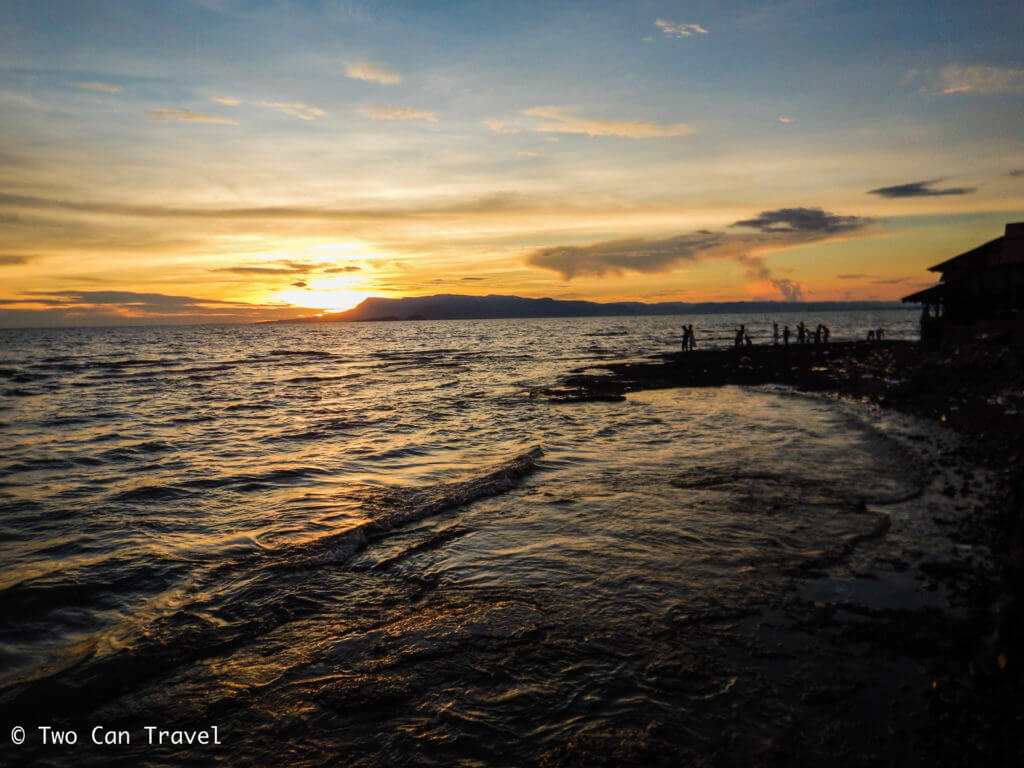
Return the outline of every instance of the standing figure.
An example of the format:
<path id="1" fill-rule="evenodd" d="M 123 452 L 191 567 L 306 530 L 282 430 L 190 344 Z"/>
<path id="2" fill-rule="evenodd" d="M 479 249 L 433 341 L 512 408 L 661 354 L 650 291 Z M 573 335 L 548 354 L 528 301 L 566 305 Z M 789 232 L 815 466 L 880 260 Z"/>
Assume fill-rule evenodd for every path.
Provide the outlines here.
<path id="1" fill-rule="evenodd" d="M 787 324 L 783 330 L 783 341 L 785 346 L 788 346 L 790 338 L 791 333 Z"/>
<path id="2" fill-rule="evenodd" d="M 689 350 L 694 350 L 696 346 L 695 341 L 694 329 L 691 323 L 687 328 L 688 332 L 688 336 Z"/>
<path id="3" fill-rule="evenodd" d="M 683 324 L 682 329 L 682 334 L 681 351 L 684 352 L 688 351 L 690 347 L 690 335 L 689 326 Z"/>
<path id="4" fill-rule="evenodd" d="M 813 334 L 814 340 L 814 345 L 820 345 L 822 340 L 822 330 L 823 326 L 820 324 L 818 324 Z"/>
<path id="5" fill-rule="evenodd" d="M 806 329 L 805 325 L 802 320 L 797 326 L 797 344 L 801 345 L 806 343 Z"/>
<path id="6" fill-rule="evenodd" d="M 876 331 L 876 341 L 880 341 L 879 342 L 883 340 L 884 330 L 883 328 L 878 328 Z"/>
<path id="7" fill-rule="evenodd" d="M 822 326 L 823 340 L 826 345 L 829 341 L 831 333 L 829 328 L 823 324 Z"/>
<path id="8" fill-rule="evenodd" d="M 779 327 L 777 322 L 773 322 L 773 345 L 778 347 L 779 341 Z"/>
<path id="9" fill-rule="evenodd" d="M 874 342 L 875 340 L 875 331 L 873 330 L 869 330 L 867 334 L 867 341 L 870 342 Z"/>
<path id="10" fill-rule="evenodd" d="M 746 335 L 745 327 L 742 323 L 737 330 L 735 335 L 734 344 L 735 347 L 738 348 L 742 347 L 743 343 L 744 336 Z"/>

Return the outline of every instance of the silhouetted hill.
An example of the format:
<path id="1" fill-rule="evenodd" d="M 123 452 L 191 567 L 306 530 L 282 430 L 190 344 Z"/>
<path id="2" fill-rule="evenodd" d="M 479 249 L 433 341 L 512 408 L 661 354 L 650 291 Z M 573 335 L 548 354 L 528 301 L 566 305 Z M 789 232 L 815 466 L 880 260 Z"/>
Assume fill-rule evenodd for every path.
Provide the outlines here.
<path id="1" fill-rule="evenodd" d="M 514 296 L 489 295 L 483 296 L 441 294 L 432 296 L 396 298 L 369 298 L 351 310 L 313 318 L 298 318 L 276 322 L 303 322 L 310 323 L 397 320 L 425 320 L 613 316 L 631 316 L 755 312 L 776 312 L 885 309 L 906 309 L 907 305 L 891 302 L 712 302 L 698 303 L 666 302 L 660 303 L 624 302 L 602 303 L 578 300 L 533 299 Z"/>

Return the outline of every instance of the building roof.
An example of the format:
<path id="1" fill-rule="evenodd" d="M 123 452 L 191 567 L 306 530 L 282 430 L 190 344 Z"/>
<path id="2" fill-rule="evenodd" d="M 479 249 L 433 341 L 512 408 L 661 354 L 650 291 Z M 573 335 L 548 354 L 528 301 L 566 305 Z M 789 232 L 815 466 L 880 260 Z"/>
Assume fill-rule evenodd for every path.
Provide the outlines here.
<path id="1" fill-rule="evenodd" d="M 904 297 L 901 301 L 908 303 L 936 303 L 945 297 L 945 287 L 973 274 L 994 269 L 1015 271 L 1024 264 L 1024 222 L 1007 223 L 1004 235 L 928 268 L 929 271 L 942 273 L 940 284 Z"/>
<path id="2" fill-rule="evenodd" d="M 945 284 L 940 283 L 902 298 L 901 301 L 905 303 L 917 303 L 934 304 L 938 303 L 944 298 L 947 287 Z"/>
<path id="3" fill-rule="evenodd" d="M 1001 236 L 982 245 L 928 268 L 929 271 L 944 273 L 953 269 L 982 267 L 989 264 L 997 263 L 1002 253 L 1002 248 L 1004 237 Z"/>

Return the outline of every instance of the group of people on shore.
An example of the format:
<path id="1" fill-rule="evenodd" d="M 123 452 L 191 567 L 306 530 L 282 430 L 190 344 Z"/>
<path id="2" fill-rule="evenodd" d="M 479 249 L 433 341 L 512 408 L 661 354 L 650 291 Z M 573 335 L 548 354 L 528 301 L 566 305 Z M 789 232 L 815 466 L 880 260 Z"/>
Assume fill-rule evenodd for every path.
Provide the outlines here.
<path id="1" fill-rule="evenodd" d="M 803 344 L 811 343 L 816 344 L 828 343 L 831 336 L 831 330 L 825 324 L 819 324 L 812 333 L 802 320 L 796 327 L 796 344 Z M 778 346 L 780 342 L 780 336 L 784 346 L 789 346 L 791 335 L 789 326 L 785 325 L 780 335 L 778 323 L 773 322 L 773 345 Z"/>
<path id="2" fill-rule="evenodd" d="M 826 325 L 819 323 L 813 331 L 802 321 L 796 324 L 795 344 L 800 345 L 812 344 L 817 345 L 830 343 L 831 331 Z M 772 340 L 773 346 L 789 346 L 793 335 L 788 324 L 782 327 L 781 333 L 778 322 L 773 322 Z M 694 328 L 692 324 L 682 326 L 682 352 L 693 351 L 696 347 Z M 736 330 L 734 338 L 734 348 L 751 347 L 753 342 L 743 323 Z M 884 337 L 884 328 L 868 330 L 867 341 L 871 342 L 882 341 Z"/>

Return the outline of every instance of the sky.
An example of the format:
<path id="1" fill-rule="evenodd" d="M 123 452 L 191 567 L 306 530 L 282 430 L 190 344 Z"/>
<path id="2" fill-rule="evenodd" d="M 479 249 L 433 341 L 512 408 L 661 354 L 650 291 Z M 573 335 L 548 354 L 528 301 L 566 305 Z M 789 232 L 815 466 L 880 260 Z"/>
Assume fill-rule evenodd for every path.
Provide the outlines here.
<path id="1" fill-rule="evenodd" d="M 189 0 L 135 2 L 0 0 L 0 326 L 255 321 L 347 310 L 365 298 L 457 293 L 616 301 L 895 300 L 934 282 L 926 267 L 1002 234 L 1006 223 L 1024 218 L 1024 4 L 1007 2 L 834 1 L 714 2 L 343 2 L 331 0 Z"/>

